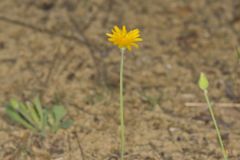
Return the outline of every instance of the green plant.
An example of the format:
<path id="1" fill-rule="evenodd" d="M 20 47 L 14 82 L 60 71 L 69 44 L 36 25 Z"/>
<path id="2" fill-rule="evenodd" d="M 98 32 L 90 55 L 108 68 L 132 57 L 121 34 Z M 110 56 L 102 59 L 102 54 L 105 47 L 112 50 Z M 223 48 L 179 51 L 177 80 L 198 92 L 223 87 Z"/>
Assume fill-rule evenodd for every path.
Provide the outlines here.
<path id="1" fill-rule="evenodd" d="M 203 89 L 205 99 L 207 103 L 208 107 L 210 113 L 214 124 L 218 139 L 221 149 L 224 159 L 224 160 L 228 160 L 228 156 L 224 146 L 220 131 L 220 130 L 217 123 L 214 113 L 212 105 L 209 99 L 208 93 L 208 89 L 207 91 L 209 85 L 208 80 L 204 73 L 201 73 L 200 76 L 198 83 L 199 86 L 202 91 Z"/>
<path id="2" fill-rule="evenodd" d="M 53 106 L 49 111 L 48 109 L 48 125 L 51 131 L 53 132 L 57 132 L 58 129 L 61 128 L 67 129 L 68 128 L 72 125 L 73 121 L 74 120 L 69 119 L 65 120 L 63 120 L 67 113 L 66 109 L 61 105 L 57 105 Z"/>
<path id="3" fill-rule="evenodd" d="M 135 29 L 128 32 L 126 28 L 126 26 L 123 26 L 121 30 L 118 26 L 114 26 L 114 29 L 112 30 L 112 34 L 108 33 L 106 34 L 108 37 L 108 41 L 112 42 L 113 44 L 118 46 L 120 50 L 121 54 L 120 69 L 120 90 L 119 94 L 120 108 L 120 131 L 121 131 L 120 135 L 121 143 L 120 152 L 121 160 L 125 159 L 124 158 L 125 148 L 125 136 L 124 111 L 124 101 L 123 88 L 123 84 L 124 64 L 124 58 L 126 49 L 128 49 L 130 52 L 132 46 L 138 48 L 138 46 L 137 42 L 142 41 L 142 38 L 140 38 L 139 29 Z"/>
<path id="4" fill-rule="evenodd" d="M 7 106 L 6 109 L 6 113 L 9 117 L 11 119 L 15 122 L 29 129 L 33 132 L 39 134 L 44 135 L 48 132 L 56 132 L 58 129 L 63 128 L 69 128 L 73 121 L 69 119 L 65 120 L 64 119 L 64 118 L 67 113 L 66 109 L 61 105 L 55 105 L 51 107 L 50 108 L 50 109 L 43 108 L 38 98 L 36 98 L 31 102 L 26 102 L 24 103 L 15 99 L 10 100 L 10 102 Z"/>

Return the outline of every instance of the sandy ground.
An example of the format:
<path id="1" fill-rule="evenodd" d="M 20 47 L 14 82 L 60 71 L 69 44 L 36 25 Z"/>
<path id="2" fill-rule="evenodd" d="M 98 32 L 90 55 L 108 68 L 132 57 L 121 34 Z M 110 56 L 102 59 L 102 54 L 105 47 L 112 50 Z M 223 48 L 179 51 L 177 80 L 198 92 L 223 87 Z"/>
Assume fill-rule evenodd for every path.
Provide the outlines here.
<path id="1" fill-rule="evenodd" d="M 106 40 L 105 33 L 110 31 L 115 24 L 121 25 L 125 24 L 131 29 L 138 27 L 141 31 L 141 35 L 144 41 L 140 44 L 140 48 L 126 55 L 125 70 L 126 141 L 126 160 L 217 160 L 222 159 L 212 122 L 206 106 L 199 107 L 185 106 L 186 102 L 204 102 L 203 96 L 197 85 L 199 73 L 203 71 L 208 75 L 210 83 L 209 93 L 213 102 L 224 103 L 238 103 L 240 94 L 239 90 L 240 84 L 239 76 L 240 72 L 235 50 L 240 42 L 240 3 L 235 0 L 128 0 L 117 1 L 106 0 L 0 0 L 0 101 L 1 105 L 0 134 L 0 160 L 117 160 L 119 156 L 119 107 L 118 102 L 119 62 L 120 56 L 117 48 L 113 47 Z M 71 128 L 59 131 L 56 135 L 50 135 L 44 140 L 32 134 L 27 130 L 12 124 L 4 115 L 3 108 L 10 98 L 15 97 L 25 100 L 33 99 L 36 95 L 40 95 L 42 102 L 46 105 L 58 102 L 65 105 L 75 122 Z M 229 160 L 238 160 L 240 156 L 240 124 L 239 120 L 240 112 L 238 108 L 230 107 L 226 108 L 215 105 L 215 111 L 229 155 Z"/>

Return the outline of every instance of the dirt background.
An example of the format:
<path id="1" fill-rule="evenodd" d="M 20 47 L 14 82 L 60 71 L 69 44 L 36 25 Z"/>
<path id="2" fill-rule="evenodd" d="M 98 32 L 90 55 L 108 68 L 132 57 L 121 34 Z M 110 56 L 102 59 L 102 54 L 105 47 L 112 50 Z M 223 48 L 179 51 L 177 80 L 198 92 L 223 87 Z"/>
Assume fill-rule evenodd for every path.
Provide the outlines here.
<path id="1" fill-rule="evenodd" d="M 140 45 L 140 49 L 136 49 L 131 53 L 126 54 L 125 71 L 126 139 L 126 160 L 220 160 L 222 156 L 217 142 L 213 125 L 206 107 L 185 106 L 186 102 L 204 102 L 202 93 L 197 86 L 198 75 L 203 70 L 207 75 L 210 82 L 210 94 L 212 101 L 220 103 L 238 103 L 240 94 L 239 90 L 240 84 L 239 76 L 240 72 L 235 48 L 240 44 L 240 3 L 236 0 L 126 0 L 119 1 L 106 0 L 0 0 L 0 102 L 1 106 L 0 133 L 0 160 L 117 160 L 119 156 L 119 106 L 118 102 L 119 62 L 120 57 L 118 49 L 107 42 L 105 33 L 110 31 L 115 24 L 120 25 L 125 24 L 129 29 L 140 28 L 143 41 Z M 30 134 L 28 130 L 24 129 L 9 122 L 4 114 L 4 105 L 13 97 L 24 100 L 29 100 L 39 94 L 44 105 L 55 103 L 61 103 L 65 105 L 75 122 L 71 128 L 59 131 L 56 135 L 49 135 L 47 139 L 43 140 L 36 136 Z M 240 124 L 239 120 L 240 110 L 233 107 L 225 108 L 215 105 L 215 111 L 229 155 L 229 160 L 239 160 L 240 154 Z"/>

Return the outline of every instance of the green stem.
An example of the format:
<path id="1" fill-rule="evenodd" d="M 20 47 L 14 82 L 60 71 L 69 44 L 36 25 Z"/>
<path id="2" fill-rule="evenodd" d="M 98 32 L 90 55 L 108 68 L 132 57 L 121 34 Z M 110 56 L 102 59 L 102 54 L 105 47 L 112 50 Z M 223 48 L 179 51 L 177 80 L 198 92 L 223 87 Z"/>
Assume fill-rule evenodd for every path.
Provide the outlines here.
<path id="1" fill-rule="evenodd" d="M 217 122 L 215 118 L 213 109 L 208 96 L 208 91 L 206 90 L 204 90 L 204 95 L 207 102 L 208 107 L 213 121 L 217 134 L 218 139 L 220 144 L 221 149 L 224 159 L 224 160 L 228 160 L 228 158 L 223 142 L 221 135 L 220 130 L 218 126 Z"/>
<path id="2" fill-rule="evenodd" d="M 123 160 L 125 149 L 125 133 L 124 116 L 124 104 L 123 87 L 123 73 L 124 67 L 123 69 L 124 65 L 124 58 L 125 48 L 121 48 L 121 56 L 120 73 L 120 121 L 121 125 L 120 123 L 121 141 L 121 149 L 120 147 L 121 153 L 121 160 Z"/>

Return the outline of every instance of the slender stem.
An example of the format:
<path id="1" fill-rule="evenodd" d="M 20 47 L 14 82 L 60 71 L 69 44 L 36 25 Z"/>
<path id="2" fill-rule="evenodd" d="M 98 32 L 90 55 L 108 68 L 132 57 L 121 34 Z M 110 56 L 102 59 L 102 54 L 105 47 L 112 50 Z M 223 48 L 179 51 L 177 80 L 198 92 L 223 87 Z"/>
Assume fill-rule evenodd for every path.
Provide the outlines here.
<path id="1" fill-rule="evenodd" d="M 125 133 L 124 116 L 124 104 L 123 87 L 123 79 L 124 63 L 124 56 L 125 48 L 121 48 L 121 56 L 120 73 L 120 120 L 121 126 L 120 124 L 121 140 L 121 149 L 120 147 L 121 153 L 121 160 L 123 160 L 125 149 Z"/>
<path id="2" fill-rule="evenodd" d="M 215 118 L 213 109 L 208 96 L 208 91 L 206 90 L 204 90 L 204 95 L 207 102 L 208 107 L 213 121 L 217 134 L 218 140 L 220 144 L 221 149 L 224 159 L 224 160 L 228 160 L 228 156 L 225 149 L 221 135 L 220 130 L 218 126 L 217 122 Z"/>

